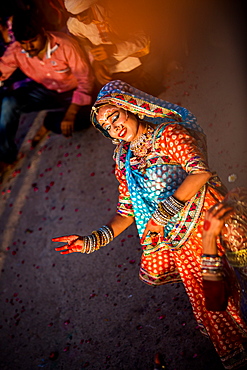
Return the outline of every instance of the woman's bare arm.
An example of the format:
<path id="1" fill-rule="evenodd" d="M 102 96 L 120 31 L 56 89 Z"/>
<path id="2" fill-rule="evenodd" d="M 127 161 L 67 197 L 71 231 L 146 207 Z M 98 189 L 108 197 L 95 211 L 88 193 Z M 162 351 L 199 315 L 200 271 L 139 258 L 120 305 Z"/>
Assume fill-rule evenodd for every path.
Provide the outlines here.
<path id="1" fill-rule="evenodd" d="M 84 246 L 84 240 L 83 236 L 77 235 L 70 235 L 66 236 L 63 236 L 51 239 L 53 240 L 51 241 L 58 242 L 62 242 L 66 243 L 66 244 L 60 247 L 55 248 L 55 250 L 60 252 L 60 254 L 68 254 L 76 252 L 80 252 L 83 250 Z M 107 225 L 108 226 L 110 227 L 113 233 L 114 237 L 118 236 L 118 235 L 131 225 L 134 221 L 134 217 L 124 217 L 118 214 L 116 214 Z"/>

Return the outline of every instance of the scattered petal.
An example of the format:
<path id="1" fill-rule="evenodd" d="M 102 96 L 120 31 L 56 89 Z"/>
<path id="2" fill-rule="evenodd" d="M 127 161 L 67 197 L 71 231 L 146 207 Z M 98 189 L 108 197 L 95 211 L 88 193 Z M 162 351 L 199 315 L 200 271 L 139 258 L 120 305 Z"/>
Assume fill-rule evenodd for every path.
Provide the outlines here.
<path id="1" fill-rule="evenodd" d="M 33 233 L 33 230 L 32 230 L 28 228 L 25 230 L 25 233 Z"/>
<path id="2" fill-rule="evenodd" d="M 235 182 L 237 179 L 237 175 L 236 174 L 232 174 L 228 176 L 228 182 Z"/>
<path id="3" fill-rule="evenodd" d="M 49 359 L 53 361 L 54 361 L 58 358 L 59 354 L 57 351 L 53 351 L 55 352 L 51 352 L 49 356 Z"/>
<path id="4" fill-rule="evenodd" d="M 129 260 L 130 265 L 131 264 L 133 264 L 137 261 L 133 259 Z"/>
<path id="5" fill-rule="evenodd" d="M 45 192 L 48 193 L 50 190 L 50 186 L 47 185 L 46 188 Z"/>

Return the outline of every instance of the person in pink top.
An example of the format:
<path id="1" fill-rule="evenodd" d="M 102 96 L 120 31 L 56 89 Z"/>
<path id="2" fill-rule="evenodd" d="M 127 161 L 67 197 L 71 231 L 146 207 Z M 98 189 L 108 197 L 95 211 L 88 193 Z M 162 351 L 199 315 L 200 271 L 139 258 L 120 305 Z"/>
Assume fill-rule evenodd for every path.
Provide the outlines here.
<path id="1" fill-rule="evenodd" d="M 69 136 L 75 131 L 87 127 L 90 123 L 89 115 L 91 107 L 94 78 L 86 57 L 76 41 L 72 37 L 61 32 L 48 32 L 44 30 L 37 20 L 28 11 L 14 16 L 12 28 L 16 41 L 9 46 L 0 60 L 0 81 L 4 81 L 18 68 L 28 76 L 31 80 L 27 86 L 8 96 L 3 100 L 0 121 L 0 161 L 11 163 L 16 160 L 17 148 L 14 140 L 21 112 L 47 110 L 60 108 L 59 111 L 48 112 L 43 125 L 33 138 L 33 145 L 37 144 L 49 130 Z"/>

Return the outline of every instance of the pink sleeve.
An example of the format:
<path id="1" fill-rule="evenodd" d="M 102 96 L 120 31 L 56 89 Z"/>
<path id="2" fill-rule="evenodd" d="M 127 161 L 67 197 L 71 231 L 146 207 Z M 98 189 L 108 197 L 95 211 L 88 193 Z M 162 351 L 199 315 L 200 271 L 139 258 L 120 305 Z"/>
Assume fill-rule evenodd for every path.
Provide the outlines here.
<path id="1" fill-rule="evenodd" d="M 16 43 L 13 43 L 6 49 L 3 55 L 0 59 L 0 80 L 3 81 L 7 79 L 18 67 L 18 65 L 15 58 L 15 52 L 18 46 L 17 47 Z"/>
<path id="2" fill-rule="evenodd" d="M 76 78 L 78 82 L 78 86 L 74 92 L 72 99 L 72 103 L 80 105 L 87 105 L 91 104 L 92 99 L 91 97 L 93 86 L 94 79 L 92 71 L 90 66 L 84 53 L 75 40 L 72 39 L 70 44 L 67 43 L 64 47 L 64 50 L 68 64 L 71 69 L 71 71 Z"/>

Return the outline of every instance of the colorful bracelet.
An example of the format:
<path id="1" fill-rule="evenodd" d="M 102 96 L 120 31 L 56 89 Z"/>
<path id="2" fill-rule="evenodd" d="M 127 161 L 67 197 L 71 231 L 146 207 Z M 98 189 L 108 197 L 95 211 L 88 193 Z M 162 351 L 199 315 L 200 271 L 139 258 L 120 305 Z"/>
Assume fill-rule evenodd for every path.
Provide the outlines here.
<path id="1" fill-rule="evenodd" d="M 176 199 L 174 196 L 169 196 L 169 197 L 159 203 L 158 206 L 157 210 L 153 213 L 152 218 L 155 222 L 157 224 L 161 226 L 165 226 L 173 216 L 180 212 L 182 208 L 184 208 L 185 204 Z"/>
<path id="2" fill-rule="evenodd" d="M 113 232 L 109 226 L 104 225 L 98 230 L 96 230 L 92 231 L 92 234 L 87 236 L 83 236 L 83 239 L 84 245 L 82 248 L 81 253 L 85 253 L 90 254 L 111 242 L 114 238 L 114 236 Z"/>
<path id="3" fill-rule="evenodd" d="M 217 254 L 202 254 L 202 256 L 200 257 L 205 258 L 222 258 Z"/>
<path id="4" fill-rule="evenodd" d="M 203 276 L 208 275 L 213 275 L 222 276 L 223 274 L 223 268 L 222 259 L 219 255 L 213 254 L 215 255 L 203 254 L 202 257 L 201 271 Z"/>

